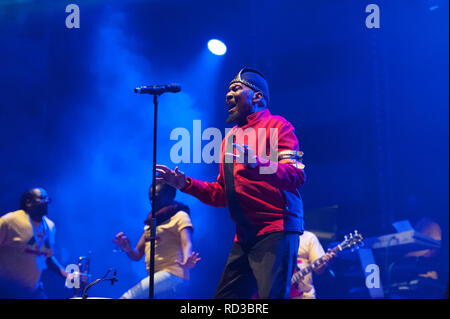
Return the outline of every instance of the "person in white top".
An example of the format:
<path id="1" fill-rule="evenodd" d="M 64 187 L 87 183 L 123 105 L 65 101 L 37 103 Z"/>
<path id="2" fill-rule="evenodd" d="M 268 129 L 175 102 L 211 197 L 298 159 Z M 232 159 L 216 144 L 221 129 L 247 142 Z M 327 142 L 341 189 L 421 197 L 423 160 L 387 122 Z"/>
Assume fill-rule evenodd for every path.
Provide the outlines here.
<path id="1" fill-rule="evenodd" d="M 335 257 L 336 254 L 330 250 L 326 254 L 316 235 L 309 231 L 305 231 L 300 237 L 300 242 L 297 260 L 297 267 L 300 269 L 304 269 L 323 256 L 324 256 L 322 265 L 314 269 L 314 273 L 318 274 L 322 274 L 325 270 L 330 260 Z M 293 286 L 291 290 L 291 299 L 316 299 L 316 292 L 313 283 L 312 273 L 308 273 L 301 281 L 297 282 L 297 287 Z"/>

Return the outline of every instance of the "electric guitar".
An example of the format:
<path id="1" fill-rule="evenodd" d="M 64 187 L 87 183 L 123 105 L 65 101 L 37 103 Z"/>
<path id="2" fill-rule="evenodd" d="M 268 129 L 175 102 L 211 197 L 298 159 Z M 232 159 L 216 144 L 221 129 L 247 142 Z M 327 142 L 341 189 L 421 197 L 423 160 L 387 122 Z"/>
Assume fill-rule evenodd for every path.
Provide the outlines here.
<path id="1" fill-rule="evenodd" d="M 291 279 L 291 298 L 294 297 L 300 296 L 302 293 L 298 287 L 298 282 L 302 281 L 306 275 L 307 275 L 324 264 L 325 255 L 316 260 L 308 266 L 304 268 L 300 269 L 296 268 L 293 275 Z M 362 235 L 355 229 L 354 233 L 350 233 L 344 237 L 343 241 L 330 251 L 337 254 L 342 251 L 346 249 L 353 249 L 351 250 L 357 249 L 364 244 Z"/>

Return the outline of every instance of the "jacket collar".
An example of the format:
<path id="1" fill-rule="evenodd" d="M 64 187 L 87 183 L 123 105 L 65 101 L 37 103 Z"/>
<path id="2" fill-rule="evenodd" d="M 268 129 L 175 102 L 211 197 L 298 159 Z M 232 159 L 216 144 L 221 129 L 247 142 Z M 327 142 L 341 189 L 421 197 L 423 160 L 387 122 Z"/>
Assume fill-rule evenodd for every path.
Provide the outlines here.
<path id="1" fill-rule="evenodd" d="M 260 120 L 271 115 L 269 109 L 267 108 L 264 109 L 259 111 L 251 114 L 247 116 L 247 124 L 241 127 L 244 128 L 250 126 L 252 126 Z"/>

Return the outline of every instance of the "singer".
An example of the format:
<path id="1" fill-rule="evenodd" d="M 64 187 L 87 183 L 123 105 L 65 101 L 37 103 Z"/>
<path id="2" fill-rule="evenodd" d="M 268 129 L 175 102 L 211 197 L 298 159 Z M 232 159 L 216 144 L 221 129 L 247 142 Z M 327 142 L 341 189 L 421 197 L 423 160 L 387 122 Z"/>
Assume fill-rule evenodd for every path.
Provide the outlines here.
<path id="1" fill-rule="evenodd" d="M 204 203 L 217 207 L 228 206 L 231 217 L 236 224 L 236 236 L 223 273 L 215 293 L 215 298 L 250 298 L 257 292 L 261 298 L 289 298 L 290 281 L 296 262 L 299 243 L 299 236 L 303 231 L 303 209 L 299 189 L 305 182 L 304 166 L 300 161 L 299 144 L 292 125 L 284 118 L 272 115 L 269 111 L 269 91 L 267 82 L 261 73 L 256 70 L 245 68 L 231 81 L 225 101 L 230 112 L 226 122 L 238 124 L 226 135 L 221 147 L 219 174 L 216 182 L 206 182 L 187 177 L 176 167 L 174 171 L 163 165 L 157 165 L 158 178 L 188 194 L 195 196 Z M 260 142 L 265 142 L 266 147 L 270 147 L 270 128 L 277 130 L 278 156 L 274 162 L 255 155 L 261 153 L 245 145 L 236 144 L 233 139 L 236 131 L 252 128 L 256 131 L 260 128 L 266 128 L 267 135 L 257 136 L 257 142 L 250 145 L 261 145 Z M 261 174 L 258 168 L 273 165 L 277 168 L 272 174 Z"/>

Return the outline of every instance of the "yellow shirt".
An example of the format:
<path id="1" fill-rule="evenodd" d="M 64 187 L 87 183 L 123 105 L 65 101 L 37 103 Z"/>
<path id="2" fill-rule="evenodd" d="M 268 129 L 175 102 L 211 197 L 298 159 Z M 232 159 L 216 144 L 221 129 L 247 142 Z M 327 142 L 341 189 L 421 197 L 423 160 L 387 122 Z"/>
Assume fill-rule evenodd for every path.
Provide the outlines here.
<path id="1" fill-rule="evenodd" d="M 182 261 L 183 257 L 180 234 L 181 230 L 187 227 L 193 228 L 190 217 L 185 211 L 179 211 L 162 224 L 156 227 L 155 256 L 155 272 L 160 271 L 166 271 L 186 280 L 189 280 L 189 271 L 179 266 L 175 261 L 176 260 Z M 150 263 L 150 227 L 145 225 L 145 259 L 148 272 L 149 271 Z"/>
<path id="2" fill-rule="evenodd" d="M 44 216 L 40 227 L 36 228 L 37 234 L 35 235 L 28 215 L 24 210 L 19 210 L 0 217 L 0 278 L 15 282 L 30 289 L 34 289 L 40 278 L 42 270 L 45 269 L 45 259 L 51 257 L 53 253 L 52 248 L 54 241 L 55 228 L 54 224 L 51 220 Z"/>

